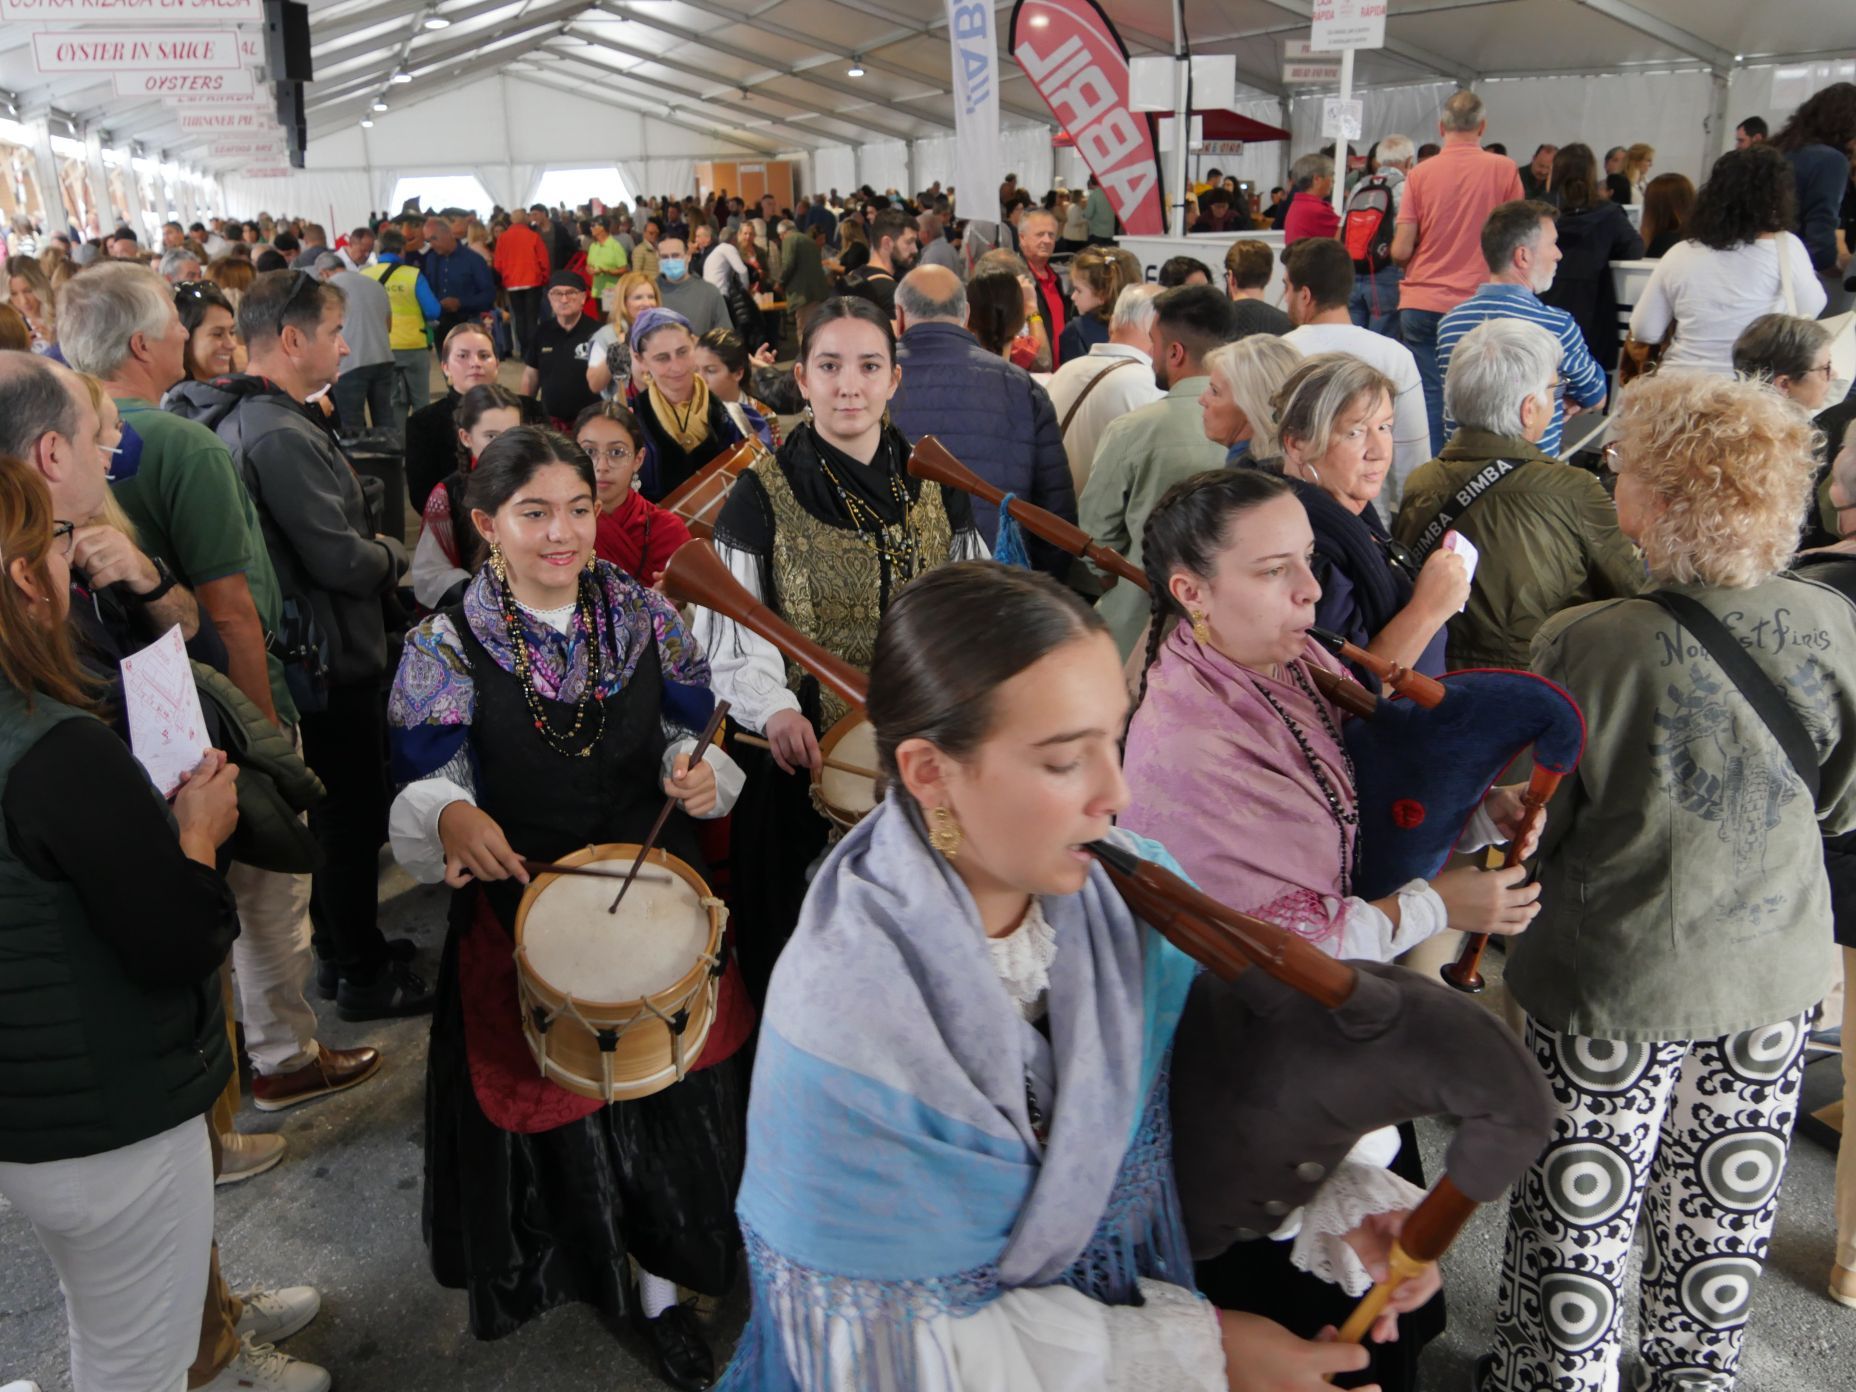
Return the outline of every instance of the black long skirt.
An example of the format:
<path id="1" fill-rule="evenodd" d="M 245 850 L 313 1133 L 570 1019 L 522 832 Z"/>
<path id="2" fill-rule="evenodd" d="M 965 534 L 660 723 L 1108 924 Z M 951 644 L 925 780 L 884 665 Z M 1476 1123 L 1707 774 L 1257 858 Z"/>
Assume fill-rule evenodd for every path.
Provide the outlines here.
<path id="1" fill-rule="evenodd" d="M 736 1278 L 740 1238 L 732 1208 L 743 1164 L 745 1103 L 738 1056 L 647 1098 L 608 1105 L 579 1121 L 531 1135 L 500 1130 L 483 1113 L 469 1077 L 457 956 L 462 927 L 455 912 L 442 957 L 428 1059 L 423 1226 L 435 1276 L 442 1285 L 468 1292 L 470 1331 L 480 1339 L 498 1339 L 560 1303 L 587 1302 L 614 1319 L 630 1314 L 633 1300 L 626 1259 L 629 1254 L 647 1271 L 708 1295 L 726 1295 Z"/>
<path id="2" fill-rule="evenodd" d="M 805 873 L 829 842 L 830 824 L 811 804 L 809 771 L 782 772 L 769 752 L 738 744 L 730 751 L 747 776 L 733 813 L 730 854 L 730 927 L 745 987 L 757 1009 L 764 1005 L 768 983 L 778 957 L 794 931 L 808 887 Z"/>
<path id="3" fill-rule="evenodd" d="M 1256 1314 L 1275 1321 L 1302 1338 L 1312 1338 L 1325 1326 L 1341 1327 L 1359 1302 L 1340 1288 L 1291 1265 L 1291 1242 L 1262 1239 L 1237 1243 L 1219 1257 L 1196 1264 L 1196 1277 L 1200 1290 L 1217 1308 Z M 1399 1317 L 1396 1342 L 1365 1345 L 1372 1359 L 1365 1371 L 1335 1378 L 1336 1386 L 1347 1387 L 1378 1383 L 1385 1392 L 1414 1392 L 1418 1387 L 1418 1359 L 1425 1346 L 1445 1330 L 1446 1316 L 1444 1293 L 1440 1293 L 1419 1310 Z M 1414 1128 L 1408 1123 L 1398 1127 L 1401 1147 L 1390 1169 L 1420 1187 L 1425 1183 Z"/>

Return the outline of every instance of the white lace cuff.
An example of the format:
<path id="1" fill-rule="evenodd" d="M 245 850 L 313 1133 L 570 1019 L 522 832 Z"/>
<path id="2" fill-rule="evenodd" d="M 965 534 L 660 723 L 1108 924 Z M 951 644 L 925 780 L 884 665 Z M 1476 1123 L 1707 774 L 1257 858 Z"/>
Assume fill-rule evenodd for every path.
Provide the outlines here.
<path id="1" fill-rule="evenodd" d="M 1454 850 L 1459 853 L 1470 853 L 1485 848 L 1503 840 L 1488 811 L 1485 799 L 1476 809 L 1454 846 Z"/>
<path id="2" fill-rule="evenodd" d="M 1219 1392 L 1227 1386 L 1221 1328 L 1215 1309 L 1203 1297 L 1178 1285 L 1142 1278 L 1138 1283 L 1143 1305 L 1107 1307 L 1110 1354 L 1106 1392 L 1179 1392 L 1180 1388 Z"/>
<path id="3" fill-rule="evenodd" d="M 1423 1196 L 1422 1190 L 1386 1169 L 1349 1160 L 1341 1162 L 1302 1212 L 1301 1226 L 1291 1250 L 1291 1264 L 1345 1290 L 1351 1296 L 1363 1296 L 1373 1283 L 1357 1254 L 1342 1237 L 1371 1215 L 1414 1206 Z"/>
<path id="4" fill-rule="evenodd" d="M 1393 936 L 1391 955 L 1385 960 L 1392 960 L 1448 927 L 1446 905 L 1427 881 L 1414 879 L 1400 889 L 1397 896 L 1400 914 L 1399 926 Z"/>

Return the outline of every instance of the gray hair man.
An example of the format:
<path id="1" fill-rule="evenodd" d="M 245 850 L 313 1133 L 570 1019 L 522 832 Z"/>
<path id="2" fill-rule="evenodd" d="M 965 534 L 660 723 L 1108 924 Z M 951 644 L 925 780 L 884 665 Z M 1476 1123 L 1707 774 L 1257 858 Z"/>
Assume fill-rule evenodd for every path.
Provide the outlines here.
<path id="1" fill-rule="evenodd" d="M 163 253 L 158 264 L 159 274 L 172 286 L 202 279 L 202 269 L 199 258 L 192 252 L 183 246 L 170 249 Z"/>
<path id="2" fill-rule="evenodd" d="M 1446 654 L 1451 667 L 1527 667 L 1533 636 L 1547 618 L 1572 604 L 1638 593 L 1644 571 L 1633 547 L 1618 530 L 1615 507 L 1597 478 L 1585 470 L 1566 467 L 1538 445 L 1554 418 L 1563 345 L 1547 328 L 1517 319 L 1495 317 L 1468 330 L 1452 353 L 1445 388 L 1450 409 L 1462 424 L 1438 458 L 1421 466 L 1409 479 L 1394 533 L 1420 564 L 1451 530 L 1470 540 L 1481 553 L 1466 611 L 1450 623 Z"/>
<path id="3" fill-rule="evenodd" d="M 959 250 L 945 237 L 945 225 L 937 212 L 927 211 L 916 216 L 920 245 L 919 266 L 940 266 L 959 275 L 963 272 Z"/>
<path id="4" fill-rule="evenodd" d="M 1161 399 L 1165 393 L 1155 382 L 1150 351 L 1156 310 L 1154 300 L 1162 291 L 1156 283 L 1144 283 L 1125 287 L 1117 298 L 1109 321 L 1109 341 L 1092 346 L 1086 355 L 1066 361 L 1045 386 L 1057 414 L 1073 482 L 1079 498 L 1087 482 L 1101 436 L 1111 422 Z"/>
<path id="5" fill-rule="evenodd" d="M 367 428 L 394 431 L 403 441 L 406 414 L 395 402 L 396 359 L 391 345 L 393 309 L 390 293 L 379 280 L 356 269 L 339 253 L 329 252 L 317 258 L 314 270 L 319 279 L 341 290 L 348 308 L 342 329 L 350 352 L 341 361 L 337 381 L 332 393 L 339 429 L 352 436 Z"/>

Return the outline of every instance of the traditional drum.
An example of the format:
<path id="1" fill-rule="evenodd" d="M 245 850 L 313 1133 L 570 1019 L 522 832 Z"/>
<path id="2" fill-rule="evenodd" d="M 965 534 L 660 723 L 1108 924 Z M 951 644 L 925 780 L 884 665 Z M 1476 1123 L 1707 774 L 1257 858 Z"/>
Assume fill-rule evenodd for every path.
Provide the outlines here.
<path id="1" fill-rule="evenodd" d="M 877 799 L 876 782 L 877 750 L 874 729 L 860 709 L 839 720 L 819 741 L 821 763 L 811 772 L 812 802 L 840 833 L 848 831 L 875 807 Z"/>
<path id="2" fill-rule="evenodd" d="M 660 501 L 660 506 L 681 517 L 693 537 L 704 539 L 711 537 L 729 492 L 739 475 L 768 452 L 757 436 L 749 435 L 696 472 Z"/>
<path id="3" fill-rule="evenodd" d="M 616 915 L 608 912 L 616 887 L 639 850 L 637 843 L 596 845 L 560 858 L 562 867 L 610 863 L 612 876 L 537 875 L 519 902 L 515 923 L 517 980 L 524 1035 L 543 1075 L 573 1093 L 610 1102 L 645 1097 L 681 1080 L 700 1056 L 714 1018 L 717 990 L 724 963 L 722 940 L 727 911 L 693 867 L 662 850 L 652 851 Z"/>

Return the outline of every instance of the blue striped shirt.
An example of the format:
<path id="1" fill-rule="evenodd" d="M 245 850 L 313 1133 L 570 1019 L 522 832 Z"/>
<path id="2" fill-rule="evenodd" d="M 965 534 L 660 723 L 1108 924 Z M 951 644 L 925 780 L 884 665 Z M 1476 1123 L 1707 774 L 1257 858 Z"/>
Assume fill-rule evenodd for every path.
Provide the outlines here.
<path id="1" fill-rule="evenodd" d="M 1444 314 L 1437 328 L 1437 355 L 1439 376 L 1447 376 L 1450 359 L 1457 342 L 1468 332 L 1488 320 L 1500 318 L 1514 319 L 1539 325 L 1557 338 L 1563 348 L 1559 370 L 1562 383 L 1560 398 L 1556 400 L 1553 418 L 1537 447 L 1545 454 L 1558 456 L 1564 423 L 1564 398 L 1568 395 L 1584 408 L 1596 407 L 1607 397 L 1608 378 L 1589 353 L 1580 330 L 1568 312 L 1544 304 L 1527 287 L 1506 283 L 1490 283 L 1480 286 L 1473 297 Z M 1453 433 L 1457 423 L 1446 414 L 1445 427 Z"/>

